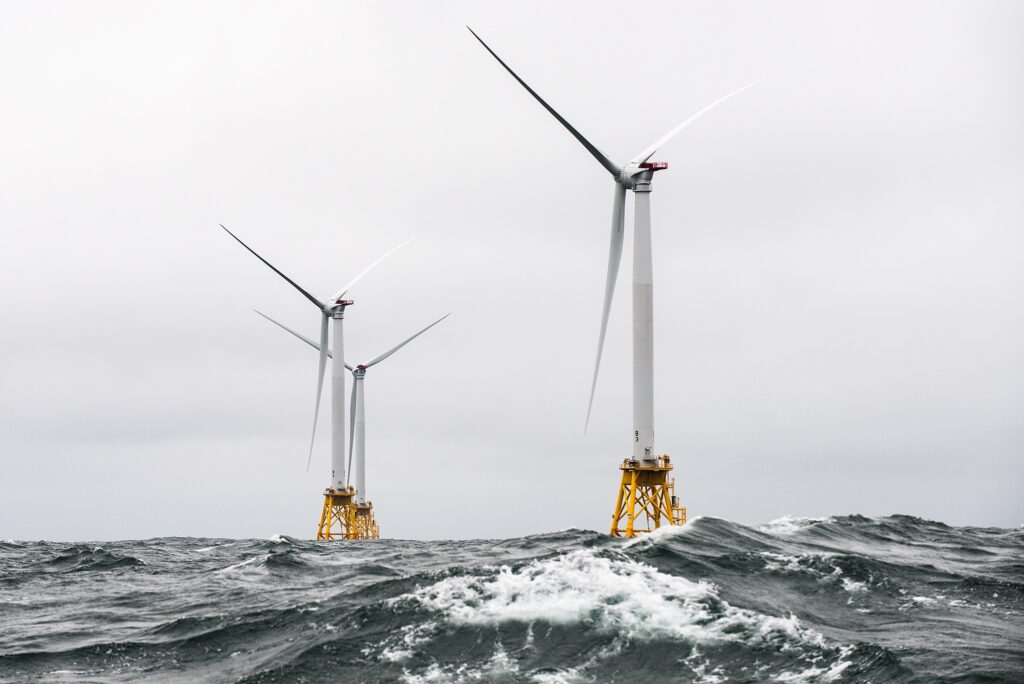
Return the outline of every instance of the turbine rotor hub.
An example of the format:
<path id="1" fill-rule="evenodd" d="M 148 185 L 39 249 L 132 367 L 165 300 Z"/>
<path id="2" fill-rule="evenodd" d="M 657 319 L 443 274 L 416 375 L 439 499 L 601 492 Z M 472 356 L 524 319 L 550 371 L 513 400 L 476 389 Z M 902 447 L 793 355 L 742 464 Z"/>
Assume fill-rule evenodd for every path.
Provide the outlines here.
<path id="1" fill-rule="evenodd" d="M 616 182 L 622 185 L 628 189 L 634 189 L 640 183 L 649 183 L 654 172 L 667 169 L 669 164 L 666 162 L 644 162 L 642 163 L 630 162 L 622 169 Z"/>
<path id="2" fill-rule="evenodd" d="M 349 300 L 337 299 L 329 308 L 330 313 L 332 318 L 343 318 L 346 307 L 350 306 L 354 304 L 354 300 Z"/>

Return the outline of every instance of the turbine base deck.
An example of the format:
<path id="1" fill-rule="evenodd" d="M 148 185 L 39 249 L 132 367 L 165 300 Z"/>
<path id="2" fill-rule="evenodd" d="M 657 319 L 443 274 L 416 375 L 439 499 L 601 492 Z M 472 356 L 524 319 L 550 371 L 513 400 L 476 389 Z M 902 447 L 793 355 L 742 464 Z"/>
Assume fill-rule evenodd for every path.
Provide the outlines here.
<path id="1" fill-rule="evenodd" d="M 352 519 L 352 534 L 351 539 L 368 540 L 375 540 L 379 539 L 379 527 L 374 518 L 372 502 L 354 504 L 352 507 L 353 518 Z"/>
<path id="2" fill-rule="evenodd" d="M 686 508 L 680 505 L 675 494 L 675 481 L 669 475 L 673 468 L 669 457 L 663 454 L 653 461 L 640 461 L 626 458 L 619 467 L 622 472 L 612 519 L 610 532 L 612 536 L 631 538 L 640 533 L 653 531 L 663 525 L 680 526 L 686 523 Z"/>
<path id="3" fill-rule="evenodd" d="M 372 502 L 359 503 L 355 501 L 356 490 L 351 486 L 346 489 L 325 489 L 324 500 L 317 533 L 317 540 L 362 540 L 379 538 L 379 527 L 374 519 Z"/>

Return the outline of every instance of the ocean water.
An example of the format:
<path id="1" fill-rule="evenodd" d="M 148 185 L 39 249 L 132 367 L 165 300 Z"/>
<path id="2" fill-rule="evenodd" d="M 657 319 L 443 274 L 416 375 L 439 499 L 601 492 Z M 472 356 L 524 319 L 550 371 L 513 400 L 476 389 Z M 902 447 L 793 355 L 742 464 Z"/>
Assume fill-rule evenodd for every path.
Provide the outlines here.
<path id="1" fill-rule="evenodd" d="M 540 682 L 1024 682 L 1024 530 L 956 527 L 906 516 L 875 518 L 848 516 L 823 519 L 783 519 L 755 528 L 708 517 L 637 540 L 612 539 L 594 531 L 570 530 L 515 539 L 431 542 L 388 540 L 365 543 L 319 543 L 282 537 L 263 540 L 176 538 L 88 543 L 0 541 L 0 682 Z"/>

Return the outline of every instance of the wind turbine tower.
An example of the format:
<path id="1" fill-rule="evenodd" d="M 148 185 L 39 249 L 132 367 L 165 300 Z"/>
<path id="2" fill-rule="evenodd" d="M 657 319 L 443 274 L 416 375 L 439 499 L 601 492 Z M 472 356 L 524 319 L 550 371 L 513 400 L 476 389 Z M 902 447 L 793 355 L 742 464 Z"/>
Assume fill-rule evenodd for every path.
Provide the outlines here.
<path id="1" fill-rule="evenodd" d="M 633 327 L 633 412 L 632 455 L 623 460 L 610 531 L 611 535 L 629 537 L 656 529 L 662 525 L 683 525 L 686 520 L 686 508 L 679 505 L 670 473 L 673 467 L 667 454 L 657 454 L 654 444 L 653 293 L 653 270 L 650 198 L 654 173 L 669 168 L 667 163 L 650 161 L 655 152 L 696 119 L 718 104 L 756 83 L 749 84 L 717 100 L 691 116 L 620 168 L 579 132 L 508 66 L 476 33 L 469 29 L 472 34 L 511 76 L 533 96 L 612 176 L 614 183 L 610 246 L 605 291 L 595 364 L 586 420 L 589 424 L 611 304 L 621 259 L 624 237 L 625 198 L 628 189 L 634 193 L 634 225 L 632 303 Z"/>
<path id="2" fill-rule="evenodd" d="M 319 300 L 267 261 L 222 224 L 221 227 L 247 250 L 286 281 L 319 309 L 321 314 L 319 360 L 313 423 L 307 466 L 308 471 L 312 457 L 324 377 L 328 355 L 328 331 L 330 326 L 334 338 L 331 374 L 332 423 L 331 452 L 331 476 L 329 485 L 324 491 L 324 499 L 317 531 L 317 540 L 362 539 L 359 527 L 355 525 L 355 500 L 358 492 L 347 482 L 345 465 L 345 372 L 351 368 L 344 363 L 344 314 L 347 307 L 353 305 L 354 301 L 345 299 L 345 295 L 366 273 L 392 253 L 412 240 L 407 240 L 382 256 L 361 272 L 326 302 Z"/>
<path id="3" fill-rule="evenodd" d="M 364 384 L 367 369 L 383 361 L 450 315 L 446 314 L 385 352 L 354 368 L 347 364 L 343 366 L 352 373 L 354 379 L 350 403 L 349 442 L 349 462 L 348 473 L 355 473 L 356 487 L 356 500 L 350 504 L 350 533 L 352 538 L 369 539 L 379 539 L 379 528 L 373 514 L 373 503 L 367 499 L 366 479 L 365 414 Z M 324 348 L 312 340 L 259 311 L 255 311 L 261 316 L 303 341 L 320 352 Z M 333 357 L 332 350 L 327 350 L 327 356 Z M 353 469 L 353 455 L 355 462 Z"/>

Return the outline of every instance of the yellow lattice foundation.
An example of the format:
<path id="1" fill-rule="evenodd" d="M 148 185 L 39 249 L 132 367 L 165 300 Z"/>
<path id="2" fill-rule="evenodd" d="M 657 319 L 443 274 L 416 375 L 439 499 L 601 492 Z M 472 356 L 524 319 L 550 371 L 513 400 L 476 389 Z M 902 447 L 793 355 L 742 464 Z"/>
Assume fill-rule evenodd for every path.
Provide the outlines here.
<path id="1" fill-rule="evenodd" d="M 345 490 L 325 489 L 324 500 L 317 533 L 317 540 L 334 540 L 351 538 L 353 523 L 353 511 L 355 492 L 354 488 L 349 487 Z"/>
<path id="2" fill-rule="evenodd" d="M 362 540 L 379 539 L 379 528 L 374 519 L 372 502 L 360 503 L 355 501 L 356 490 L 350 486 L 344 490 L 325 489 L 325 497 L 317 533 L 317 540 Z"/>
<path id="3" fill-rule="evenodd" d="M 379 539 L 379 527 L 375 521 L 373 513 L 373 506 L 372 502 L 367 502 L 363 504 L 354 504 L 353 511 L 352 539 L 373 540 Z"/>
<path id="4" fill-rule="evenodd" d="M 612 519 L 610 535 L 631 538 L 642 532 L 649 532 L 663 525 L 683 525 L 686 521 L 686 508 L 679 505 L 674 489 L 674 479 L 668 476 L 672 469 L 669 456 L 663 455 L 651 464 L 643 464 L 638 461 L 627 459 L 620 466 L 622 474 Z"/>

